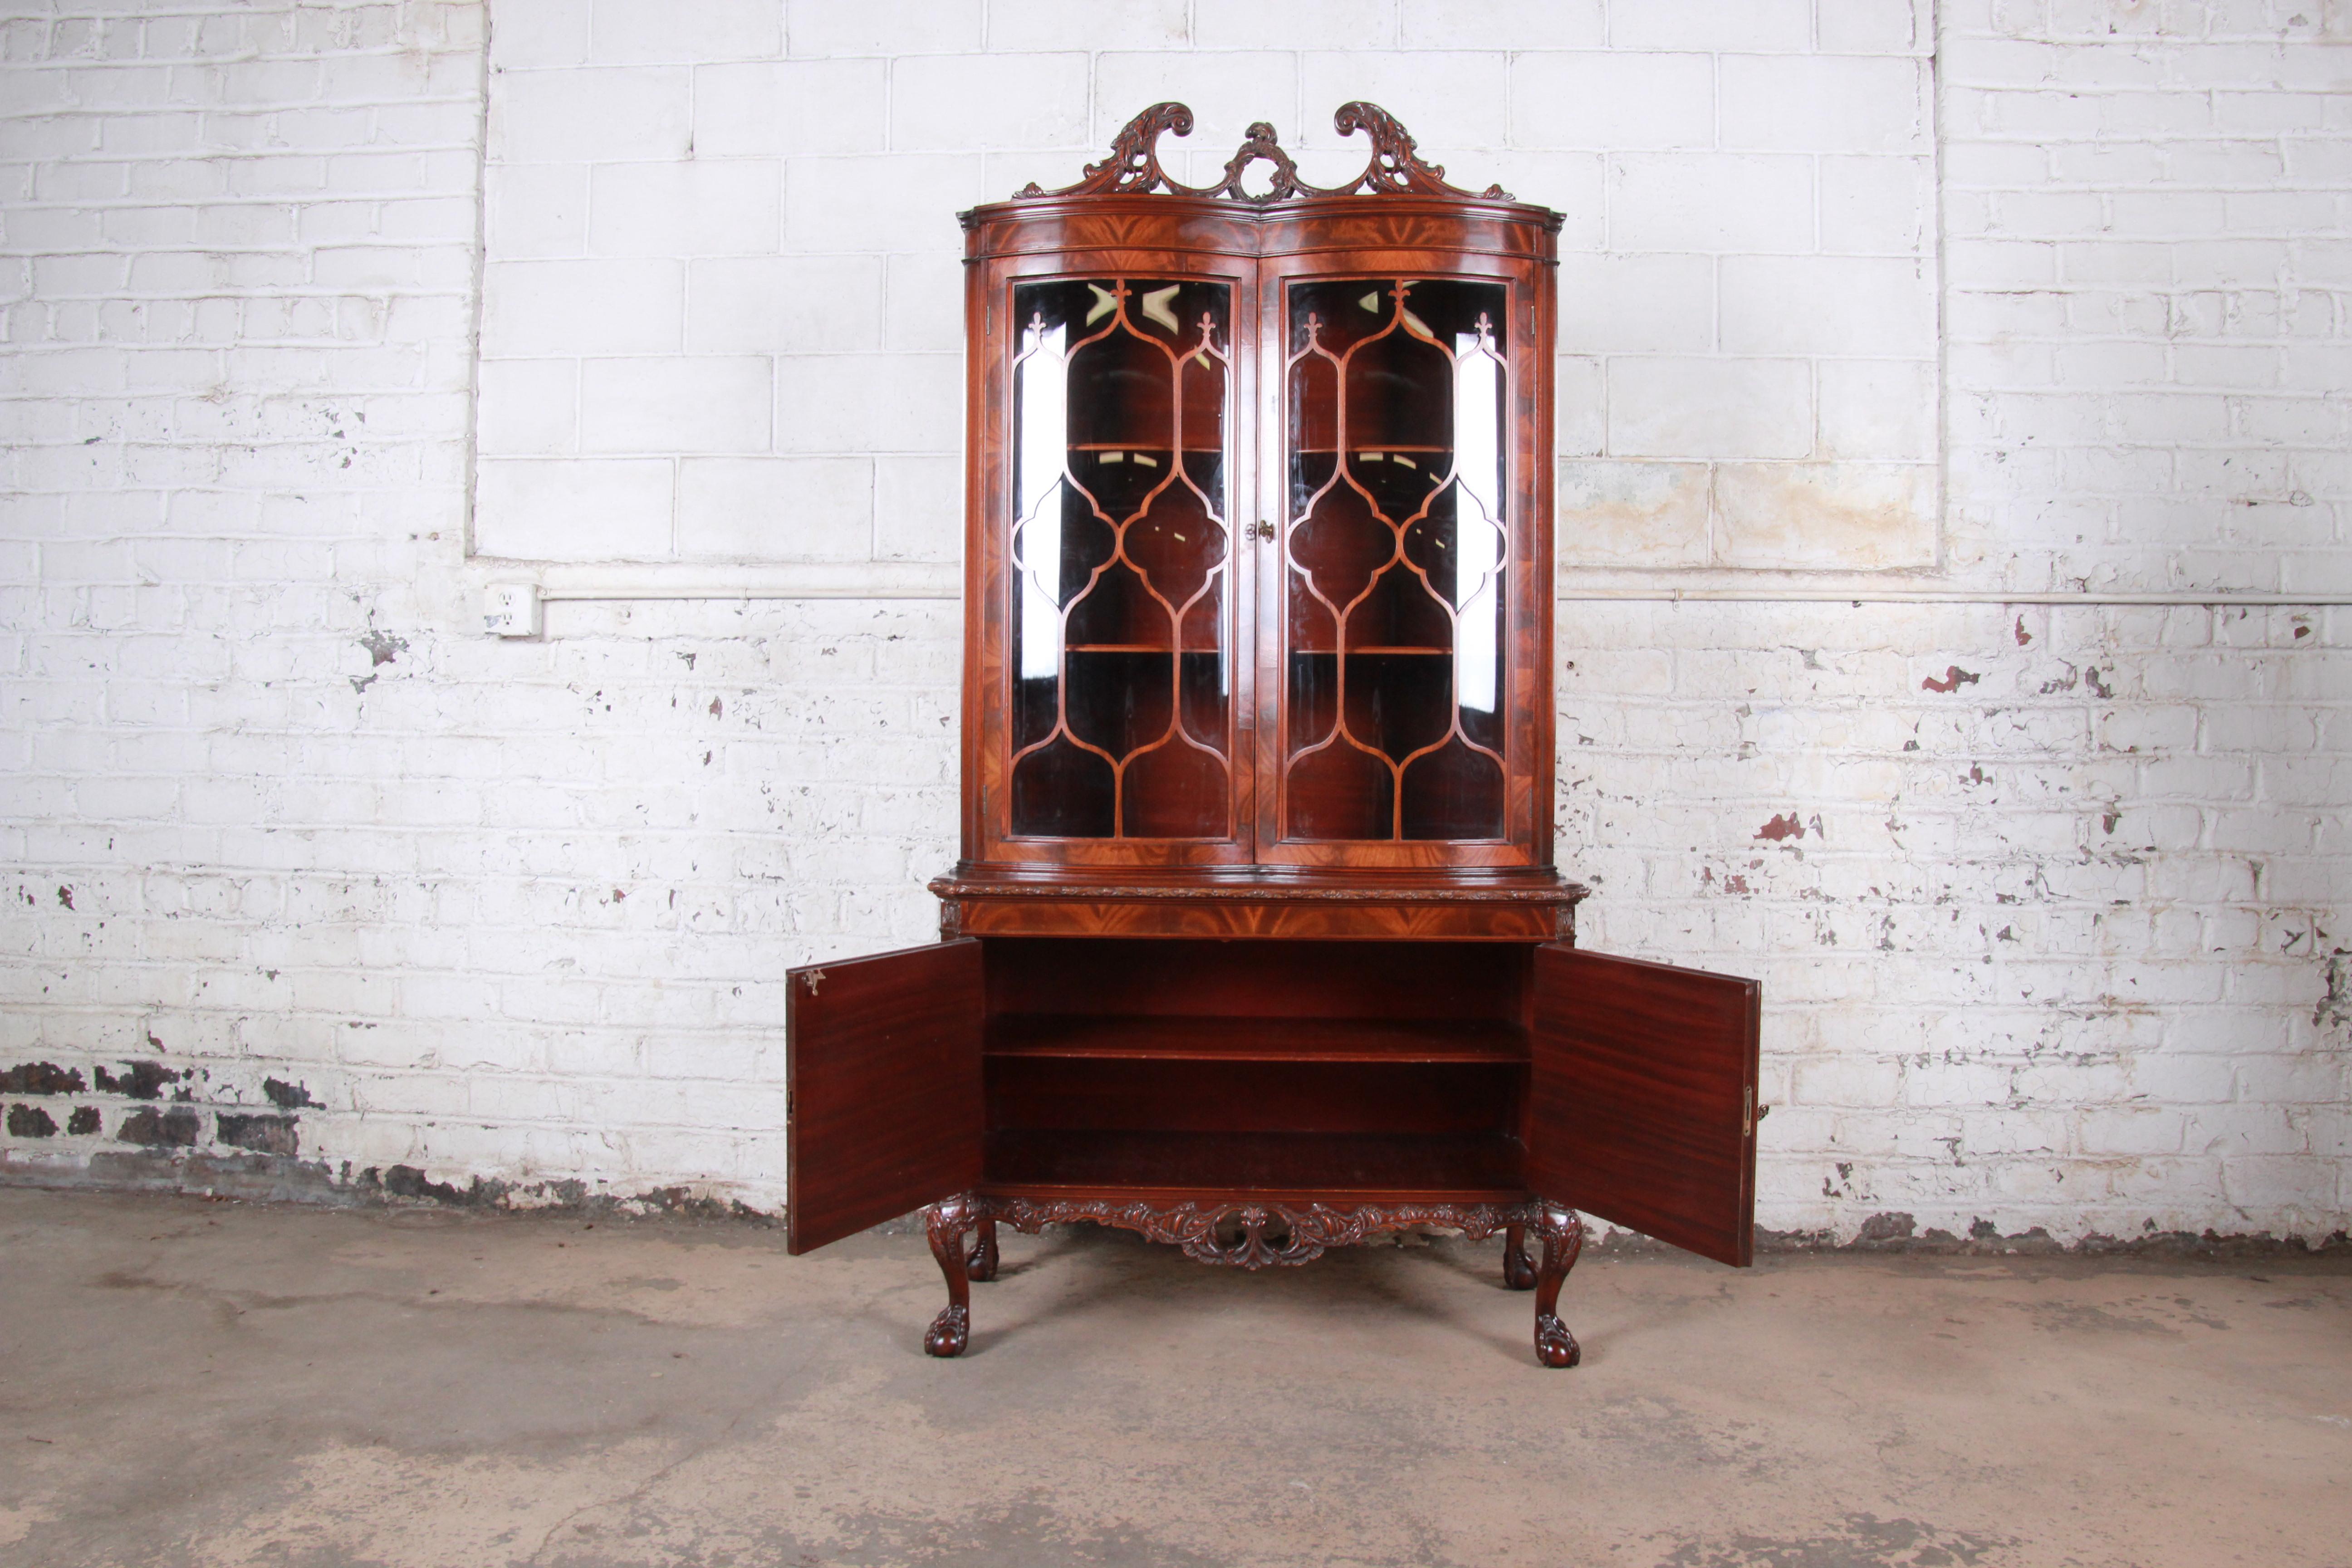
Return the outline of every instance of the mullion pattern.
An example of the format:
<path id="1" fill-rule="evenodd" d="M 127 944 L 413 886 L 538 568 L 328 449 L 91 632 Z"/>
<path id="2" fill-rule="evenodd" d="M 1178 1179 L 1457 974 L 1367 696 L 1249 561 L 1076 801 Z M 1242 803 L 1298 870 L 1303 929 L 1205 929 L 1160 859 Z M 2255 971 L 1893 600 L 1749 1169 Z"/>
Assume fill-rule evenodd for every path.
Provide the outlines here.
<path id="1" fill-rule="evenodd" d="M 1353 338 L 1310 308 L 1285 366 L 1292 395 L 1292 510 L 1286 538 L 1293 675 L 1284 793 L 1286 838 L 1477 838 L 1501 836 L 1500 726 L 1488 722 L 1485 740 L 1465 726 L 1465 663 L 1476 679 L 1471 709 L 1494 715 L 1501 699 L 1500 594 L 1509 556 L 1496 447 L 1507 367 L 1495 342 L 1500 288 L 1441 284 L 1454 317 L 1488 292 L 1494 301 L 1455 330 L 1451 346 L 1407 302 L 1423 284 L 1331 283 L 1317 292 L 1327 303 L 1341 289 L 1365 311 L 1386 300 L 1379 330 Z M 1415 686 L 1427 692 L 1442 669 L 1444 727 L 1416 745 L 1398 739 Z M 1441 357 L 1443 395 L 1383 367 L 1403 348 Z M 1317 766 L 1316 758 L 1342 748 L 1380 771 L 1383 790 L 1334 785 L 1349 770 Z M 1318 676 L 1298 651 L 1328 625 L 1332 670 L 1328 705 L 1316 702 Z M 1433 809 L 1413 807 L 1416 766 L 1452 770 L 1417 793 L 1445 802 Z M 1379 409 L 1370 393 L 1384 381 L 1407 384 L 1403 408 Z M 1438 634 L 1413 646 L 1397 646 L 1394 632 L 1416 620 Z M 1328 430 L 1330 472 L 1318 479 L 1315 441 Z M 1318 374 L 1329 380 L 1328 408 L 1315 407 Z M 1479 398 L 1493 399 L 1492 424 L 1480 424 Z M 1368 466 L 1388 466 L 1376 480 Z"/>
<path id="2" fill-rule="evenodd" d="M 1228 482 L 1223 416 L 1232 368 L 1213 308 L 1187 326 L 1174 312 L 1185 285 L 1119 279 L 1046 287 L 1088 299 L 1076 342 L 1058 348 L 1077 304 L 1053 323 L 1043 306 L 1028 309 L 1015 366 L 1016 389 L 1038 396 L 1040 377 L 1060 377 L 1067 402 L 1051 483 L 1032 483 L 1025 444 L 1042 438 L 1016 417 L 1014 563 L 1017 680 L 1039 676 L 1051 640 L 1051 724 L 1017 745 L 1012 759 L 1014 832 L 1101 837 L 1219 837 L 1230 834 L 1224 612 L 1228 558 L 1223 486 Z M 1222 285 L 1191 285 L 1193 293 L 1222 306 Z M 1148 485 L 1136 479 L 1149 466 L 1165 468 Z M 1087 536 L 1108 546 L 1090 552 Z"/>

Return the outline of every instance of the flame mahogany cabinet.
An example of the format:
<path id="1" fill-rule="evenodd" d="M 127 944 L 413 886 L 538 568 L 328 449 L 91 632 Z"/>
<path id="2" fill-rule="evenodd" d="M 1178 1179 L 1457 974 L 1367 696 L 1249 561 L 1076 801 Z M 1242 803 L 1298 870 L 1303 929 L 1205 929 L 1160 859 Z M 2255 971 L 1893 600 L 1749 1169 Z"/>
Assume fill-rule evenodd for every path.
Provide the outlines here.
<path id="1" fill-rule="evenodd" d="M 1553 868 L 1550 507 L 1556 213 L 1447 184 L 1383 110 L 1350 102 L 1335 122 L 1372 140 L 1370 166 L 1346 187 L 1312 187 L 1261 123 L 1211 186 L 1180 184 L 1159 163 L 1157 138 L 1192 130 L 1181 104 L 1147 110 L 1079 183 L 967 212 L 968 508 L 961 863 L 931 887 L 944 903 L 939 944 L 791 971 L 789 1249 L 799 1254 L 920 1206 L 950 1297 L 924 1343 L 954 1356 L 969 1342 L 969 1284 L 996 1271 L 996 1228 L 1084 1219 L 1133 1229 L 1204 1261 L 1259 1268 L 1409 1226 L 1504 1235 L 1503 1281 L 1534 1291 L 1538 1360 L 1573 1366 L 1580 1351 L 1555 1310 L 1588 1212 L 1734 1265 L 1750 1260 L 1759 998 L 1755 983 L 1576 950 L 1571 916 L 1584 890 Z"/>

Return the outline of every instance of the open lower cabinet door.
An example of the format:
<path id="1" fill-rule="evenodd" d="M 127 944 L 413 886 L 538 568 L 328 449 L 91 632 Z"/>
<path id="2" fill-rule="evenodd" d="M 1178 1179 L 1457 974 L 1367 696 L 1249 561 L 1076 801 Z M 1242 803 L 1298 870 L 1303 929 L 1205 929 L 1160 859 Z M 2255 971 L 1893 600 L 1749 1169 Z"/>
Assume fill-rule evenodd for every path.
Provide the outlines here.
<path id="1" fill-rule="evenodd" d="M 982 1139 L 982 1040 L 984 1003 L 981 942 L 965 938 L 926 947 L 789 970 L 787 1011 L 788 1144 L 788 1252 L 801 1254 L 972 1187 L 981 1176 Z"/>
<path id="2" fill-rule="evenodd" d="M 1536 950 L 1528 1162 L 1529 1187 L 1539 1195 L 1729 1265 L 1752 1262 L 1755 1127 L 1760 1000 L 1759 983 L 1549 944 Z"/>

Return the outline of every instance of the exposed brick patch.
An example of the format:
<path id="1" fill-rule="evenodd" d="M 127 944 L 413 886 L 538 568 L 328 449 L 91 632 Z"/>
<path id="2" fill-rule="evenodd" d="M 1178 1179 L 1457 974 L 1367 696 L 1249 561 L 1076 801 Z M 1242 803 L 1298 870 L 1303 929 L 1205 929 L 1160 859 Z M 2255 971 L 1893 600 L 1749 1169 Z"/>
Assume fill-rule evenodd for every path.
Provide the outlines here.
<path id="1" fill-rule="evenodd" d="M 21 1138 L 47 1138 L 58 1132 L 58 1125 L 45 1108 L 16 1102 L 8 1106 L 5 1126 L 10 1136 Z"/>
<path id="2" fill-rule="evenodd" d="M 222 1112 L 215 1114 L 215 1136 L 221 1144 L 264 1153 L 291 1156 L 299 1152 L 297 1119 L 292 1116 Z"/>
<path id="3" fill-rule="evenodd" d="M 165 1110 L 145 1106 L 124 1119 L 116 1134 L 118 1141 L 158 1147 L 194 1147 L 200 1138 L 201 1125 L 199 1115 L 192 1107 L 175 1105 Z"/>
<path id="4" fill-rule="evenodd" d="M 118 1076 L 102 1065 L 93 1067 L 94 1085 L 100 1092 L 118 1093 L 131 1099 L 152 1100 L 160 1099 L 165 1088 L 181 1080 L 182 1073 L 154 1061 L 135 1061 L 125 1064 L 129 1070 Z"/>
<path id="5" fill-rule="evenodd" d="M 61 1068 L 48 1061 L 24 1064 L 0 1071 L 0 1093 L 52 1096 L 84 1092 L 86 1085 L 79 1069 Z"/>

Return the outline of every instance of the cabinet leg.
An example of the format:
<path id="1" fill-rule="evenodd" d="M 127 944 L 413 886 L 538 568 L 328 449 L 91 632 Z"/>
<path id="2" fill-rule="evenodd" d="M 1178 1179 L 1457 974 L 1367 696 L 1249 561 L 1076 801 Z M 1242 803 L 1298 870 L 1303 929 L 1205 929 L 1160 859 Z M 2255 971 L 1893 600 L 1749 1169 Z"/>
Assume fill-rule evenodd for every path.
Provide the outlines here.
<path id="1" fill-rule="evenodd" d="M 1580 1251 L 1583 1239 L 1580 1219 L 1574 1211 L 1547 1205 L 1537 1224 L 1541 1241 L 1541 1261 L 1536 1279 L 1534 1342 L 1539 1363 L 1551 1368 L 1575 1367 L 1580 1360 L 1580 1348 L 1556 1312 L 1560 1288 Z"/>
<path id="2" fill-rule="evenodd" d="M 977 1241 L 968 1258 L 966 1272 L 969 1279 L 976 1282 L 989 1282 L 996 1277 L 999 1260 L 997 1226 L 993 1219 L 983 1218 L 977 1222 Z"/>
<path id="3" fill-rule="evenodd" d="M 1503 1275 L 1507 1288 L 1516 1290 L 1526 1290 L 1533 1288 L 1538 1280 L 1536 1269 L 1525 1248 L 1526 1228 L 1525 1225 L 1512 1225 L 1506 1228 L 1503 1258 Z"/>
<path id="4" fill-rule="evenodd" d="M 970 1326 L 968 1256 L 964 1239 L 975 1224 L 969 1197 L 955 1197 L 929 1206 L 923 1212 L 929 1245 L 946 1279 L 950 1303 L 937 1315 L 925 1335 L 924 1349 L 931 1355 L 947 1358 L 961 1354 L 967 1348 Z"/>

